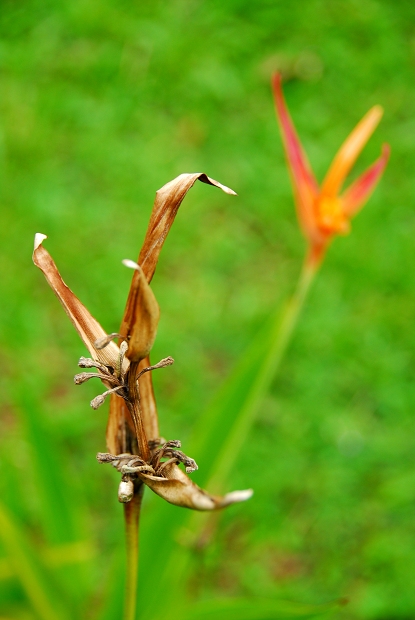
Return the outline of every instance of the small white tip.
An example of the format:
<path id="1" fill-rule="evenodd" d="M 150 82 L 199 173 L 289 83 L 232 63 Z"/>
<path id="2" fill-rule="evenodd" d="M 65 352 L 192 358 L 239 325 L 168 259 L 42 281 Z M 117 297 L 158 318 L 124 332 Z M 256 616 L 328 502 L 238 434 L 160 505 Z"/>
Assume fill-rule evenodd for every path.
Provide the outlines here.
<path id="1" fill-rule="evenodd" d="M 45 239 L 47 239 L 47 236 L 41 233 L 37 233 L 35 234 L 34 243 L 34 251 L 40 246 Z"/>
<path id="2" fill-rule="evenodd" d="M 230 504 L 245 501 L 251 498 L 254 492 L 253 489 L 248 489 L 246 490 L 239 490 L 231 492 L 226 494 L 224 498 L 226 504 Z"/>
<path id="3" fill-rule="evenodd" d="M 225 186 L 223 186 L 225 193 L 228 193 L 226 194 L 237 196 L 238 194 L 233 190 L 232 189 Z"/>
<path id="4" fill-rule="evenodd" d="M 134 261 L 129 259 L 126 259 L 122 260 L 122 262 L 126 267 L 139 271 L 141 271 L 141 269 L 139 265 Z"/>

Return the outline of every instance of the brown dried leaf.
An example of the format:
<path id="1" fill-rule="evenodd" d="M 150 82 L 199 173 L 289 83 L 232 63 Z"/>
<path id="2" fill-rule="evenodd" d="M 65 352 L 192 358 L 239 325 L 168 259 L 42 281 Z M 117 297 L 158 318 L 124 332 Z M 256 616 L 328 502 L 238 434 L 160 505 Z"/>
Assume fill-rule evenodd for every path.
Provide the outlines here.
<path id="1" fill-rule="evenodd" d="M 165 185 L 157 192 L 144 242 L 137 261 L 149 284 L 154 274 L 160 252 L 175 218 L 179 207 L 187 193 L 197 180 L 217 187 L 229 194 L 235 195 L 234 191 L 210 178 L 204 173 L 181 174 Z M 136 270 L 133 277 L 121 326 L 120 332 L 124 338 L 131 336 L 137 311 L 132 309 L 137 298 L 137 290 L 140 289 L 141 272 Z"/>
<path id="2" fill-rule="evenodd" d="M 226 193 L 236 195 L 234 191 L 210 178 L 204 173 L 181 174 L 157 191 L 153 208 L 144 242 L 137 261 L 141 268 L 148 282 L 150 282 L 154 274 L 161 249 L 172 225 L 180 205 L 187 193 L 197 180 L 212 185 L 221 189 Z M 151 373 L 147 373 L 140 378 L 140 403 L 144 428 L 148 440 L 160 437 L 158 426 L 157 410 L 152 383 Z M 130 418 L 126 404 L 113 394 L 111 397 L 109 419 L 107 429 L 107 448 L 114 453 L 122 453 L 124 449 L 114 449 L 122 446 L 119 430 L 124 422 Z M 133 277 L 123 319 L 120 328 L 120 332 L 124 337 L 131 336 L 133 321 L 136 311 L 132 310 L 136 296 L 136 292 L 140 285 L 140 274 L 136 271 Z M 139 370 L 151 364 L 147 356 L 140 364 Z"/>
<path id="3" fill-rule="evenodd" d="M 136 271 L 137 277 L 135 285 L 131 289 L 124 315 L 124 322 L 129 325 L 129 334 L 127 357 L 131 362 L 140 360 L 148 356 L 155 340 L 160 314 L 159 306 L 153 293 L 142 270 L 138 264 L 128 260 L 122 262 L 127 266 L 132 268 Z"/>
<path id="4" fill-rule="evenodd" d="M 165 467 L 163 472 L 167 477 L 163 478 L 142 473 L 138 474 L 139 478 L 155 493 L 170 503 L 179 506 L 201 511 L 208 511 L 226 507 L 231 504 L 247 500 L 252 496 L 253 490 L 234 491 L 221 497 L 210 495 L 199 487 L 175 464 L 171 463 Z"/>
<path id="5" fill-rule="evenodd" d="M 146 276 L 148 282 L 150 282 L 154 274 L 161 249 L 172 225 L 180 205 L 187 193 L 197 180 L 210 185 L 220 188 L 226 193 L 236 195 L 233 190 L 208 177 L 205 173 L 186 173 L 180 175 L 165 185 L 156 192 L 156 196 L 149 224 L 143 245 L 137 262 L 143 270 Z"/>
<path id="6" fill-rule="evenodd" d="M 107 334 L 82 303 L 67 286 L 62 279 L 58 270 L 52 258 L 42 244 L 47 237 L 39 232 L 35 236 L 33 259 L 34 264 L 42 271 L 45 276 L 47 281 L 58 298 L 89 352 L 92 357 L 105 365 L 115 367 L 117 359 L 119 355 L 119 348 L 114 342 L 110 342 L 104 349 L 100 350 L 93 345 L 98 339 L 105 338 Z M 124 359 L 123 368 L 125 372 L 128 368 L 129 364 L 128 360 Z"/>

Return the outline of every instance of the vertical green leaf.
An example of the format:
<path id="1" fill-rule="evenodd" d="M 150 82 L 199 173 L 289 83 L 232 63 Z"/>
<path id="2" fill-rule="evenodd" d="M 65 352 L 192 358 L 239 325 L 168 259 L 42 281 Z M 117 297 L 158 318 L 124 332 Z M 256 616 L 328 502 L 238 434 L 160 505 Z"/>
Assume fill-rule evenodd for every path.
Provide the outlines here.
<path id="1" fill-rule="evenodd" d="M 51 573 L 47 571 L 38 558 L 36 552 L 24 534 L 23 529 L 16 519 L 9 514 L 3 505 L 0 505 L 0 538 L 9 560 L 31 605 L 41 620 L 65 620 L 71 617 L 67 602 L 62 600 Z"/>

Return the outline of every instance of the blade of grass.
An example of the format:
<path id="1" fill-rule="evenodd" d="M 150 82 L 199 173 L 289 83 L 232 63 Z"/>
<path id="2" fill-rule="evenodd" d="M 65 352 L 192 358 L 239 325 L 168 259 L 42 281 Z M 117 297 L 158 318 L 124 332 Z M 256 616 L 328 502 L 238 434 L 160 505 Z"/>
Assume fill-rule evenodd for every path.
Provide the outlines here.
<path id="1" fill-rule="evenodd" d="M 30 373 L 24 372 L 22 376 L 22 383 L 15 385 L 12 392 L 14 405 L 24 425 L 24 431 L 30 451 L 30 466 L 39 500 L 39 512 L 36 516 L 48 547 L 68 543 L 79 543 L 80 539 L 87 540 L 89 532 L 85 532 L 81 500 L 73 494 L 73 487 L 65 474 L 65 469 L 59 453 L 59 446 L 47 424 L 42 410 L 41 391 L 39 384 Z M 81 606 L 91 584 L 87 562 L 63 566 L 57 574 L 59 581 L 72 598 Z M 24 497 L 23 488 L 21 492 Z"/>
<path id="2" fill-rule="evenodd" d="M 278 370 L 294 330 L 305 299 L 316 272 L 309 264 L 305 262 L 295 291 L 282 313 L 277 311 L 275 317 L 245 354 L 241 365 L 236 370 L 229 382 L 195 429 L 194 438 L 190 448 L 197 457 L 203 486 L 207 485 L 216 492 L 220 492 L 228 480 L 231 469 L 236 460 L 264 398 Z M 215 446 L 215 458 L 212 460 L 212 446 Z"/>
<path id="3" fill-rule="evenodd" d="M 39 397 L 40 388 L 29 373 L 24 373 L 24 384 L 17 385 L 13 392 L 14 404 L 23 422 L 26 438 L 31 451 L 30 456 L 31 468 L 33 472 L 42 512 L 40 515 L 41 525 L 48 543 L 57 544 L 79 540 L 79 520 L 77 516 L 77 504 L 70 495 L 71 486 L 66 483 L 53 438 L 50 431 L 45 422 Z"/>
<path id="4" fill-rule="evenodd" d="M 44 564 L 49 568 L 58 568 L 62 566 L 87 562 L 91 560 L 97 553 L 89 541 L 82 541 L 75 543 L 69 543 L 45 549 L 40 551 L 40 555 Z M 0 581 L 16 577 L 16 573 L 13 566 L 7 558 L 0 558 Z"/>
<path id="5" fill-rule="evenodd" d="M 126 587 L 125 570 L 126 564 L 125 551 L 121 540 L 115 549 L 112 559 L 109 561 L 111 565 L 106 578 L 99 586 L 98 595 L 98 603 L 95 608 L 95 612 L 90 616 L 95 620 L 112 620 L 120 616 L 120 611 L 125 601 L 125 585 Z"/>
<path id="6" fill-rule="evenodd" d="M 197 483 L 215 492 L 221 492 L 263 400 L 276 373 L 289 343 L 308 292 L 317 270 L 305 262 L 295 292 L 282 313 L 277 312 L 250 345 L 233 372 L 197 426 L 188 450 L 197 460 L 199 469 L 195 479 Z M 163 571 L 157 582 L 164 588 L 164 600 L 170 607 L 173 603 L 168 596 L 175 597 L 189 567 L 192 553 L 190 547 L 175 544 L 181 530 L 186 533 L 191 545 L 204 529 L 210 516 L 195 513 L 185 516 L 178 511 L 167 518 L 168 508 L 164 506 L 159 508 L 157 517 L 152 519 L 151 525 L 147 524 L 143 533 L 142 553 L 143 565 L 148 567 L 155 559 L 154 545 L 150 548 L 149 543 L 163 532 Z M 147 579 L 148 573 L 143 572 L 139 582 L 147 596 L 143 617 L 150 618 L 156 602 Z M 218 455 L 212 460 L 212 450 Z"/>
<path id="7" fill-rule="evenodd" d="M 55 586 L 53 576 L 45 568 L 36 557 L 36 553 L 25 536 L 22 528 L 8 512 L 4 506 L 0 504 L 0 539 L 24 591 L 34 610 L 41 620 L 65 620 L 72 617 L 66 602 L 64 607 L 61 595 Z"/>
<path id="8" fill-rule="evenodd" d="M 216 600 L 206 601 L 194 604 L 183 616 L 183 620 L 206 620 L 222 618 L 226 618 L 226 620 L 288 620 L 294 618 L 303 619 L 313 618 L 337 611 L 341 606 L 345 604 L 344 600 L 331 601 L 325 604 L 312 605 L 271 599 L 220 599 Z"/>

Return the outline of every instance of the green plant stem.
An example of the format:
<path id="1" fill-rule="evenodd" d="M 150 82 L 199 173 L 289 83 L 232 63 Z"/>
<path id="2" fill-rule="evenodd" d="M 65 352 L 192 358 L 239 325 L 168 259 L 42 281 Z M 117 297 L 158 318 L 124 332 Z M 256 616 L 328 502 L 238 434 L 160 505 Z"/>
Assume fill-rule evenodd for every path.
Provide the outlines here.
<path id="1" fill-rule="evenodd" d="M 137 600 L 138 565 L 139 549 L 139 521 L 144 487 L 142 483 L 138 483 L 136 487 L 134 496 L 132 500 L 124 505 L 125 528 L 126 536 L 126 582 L 125 595 L 124 620 L 135 620 L 136 616 Z"/>
<path id="2" fill-rule="evenodd" d="M 290 341 L 309 290 L 318 269 L 318 263 L 305 259 L 295 291 L 282 312 L 278 311 L 266 329 L 260 332 L 256 338 L 250 345 L 230 380 L 206 415 L 201 421 L 201 426 L 196 432 L 199 453 L 203 453 L 209 457 L 204 464 L 209 473 L 203 480 L 203 487 L 221 494 L 227 482 L 231 470 L 237 458 L 270 385 L 276 374 Z M 170 514 L 170 547 L 167 552 L 167 541 L 163 554 L 164 569 L 159 578 L 159 585 L 161 589 L 165 588 L 166 600 L 156 617 L 154 610 L 158 600 L 149 591 L 148 581 L 143 586 L 146 592 L 146 607 L 142 614 L 145 620 L 164 617 L 167 607 L 178 604 L 177 600 L 172 600 L 189 570 L 192 557 L 193 544 L 207 542 L 215 528 L 214 522 L 219 516 L 215 513 L 198 513 L 192 512 L 187 519 L 174 520 Z M 228 416 L 233 418 L 222 439 L 219 451 L 212 467 L 209 447 L 212 443 L 221 421 L 227 412 L 227 407 L 231 408 Z M 152 523 L 152 530 L 146 536 L 153 539 L 162 526 L 162 521 Z M 186 545 L 177 546 L 174 542 L 179 531 L 186 533 Z M 232 401 L 244 377 L 243 394 L 239 404 Z M 207 430 L 205 426 L 206 422 L 210 422 L 212 426 Z M 167 517 L 164 510 L 162 517 Z M 154 544 L 151 548 L 154 555 Z"/>
<path id="3" fill-rule="evenodd" d="M 216 459 L 207 487 L 219 492 L 223 487 L 227 480 L 233 465 L 241 449 L 260 406 L 279 368 L 290 341 L 312 282 L 318 270 L 318 266 L 306 260 L 303 265 L 295 291 L 285 307 L 282 314 L 277 313 L 271 333 L 268 347 L 257 371 L 255 380 L 230 432 L 228 437 Z"/>

